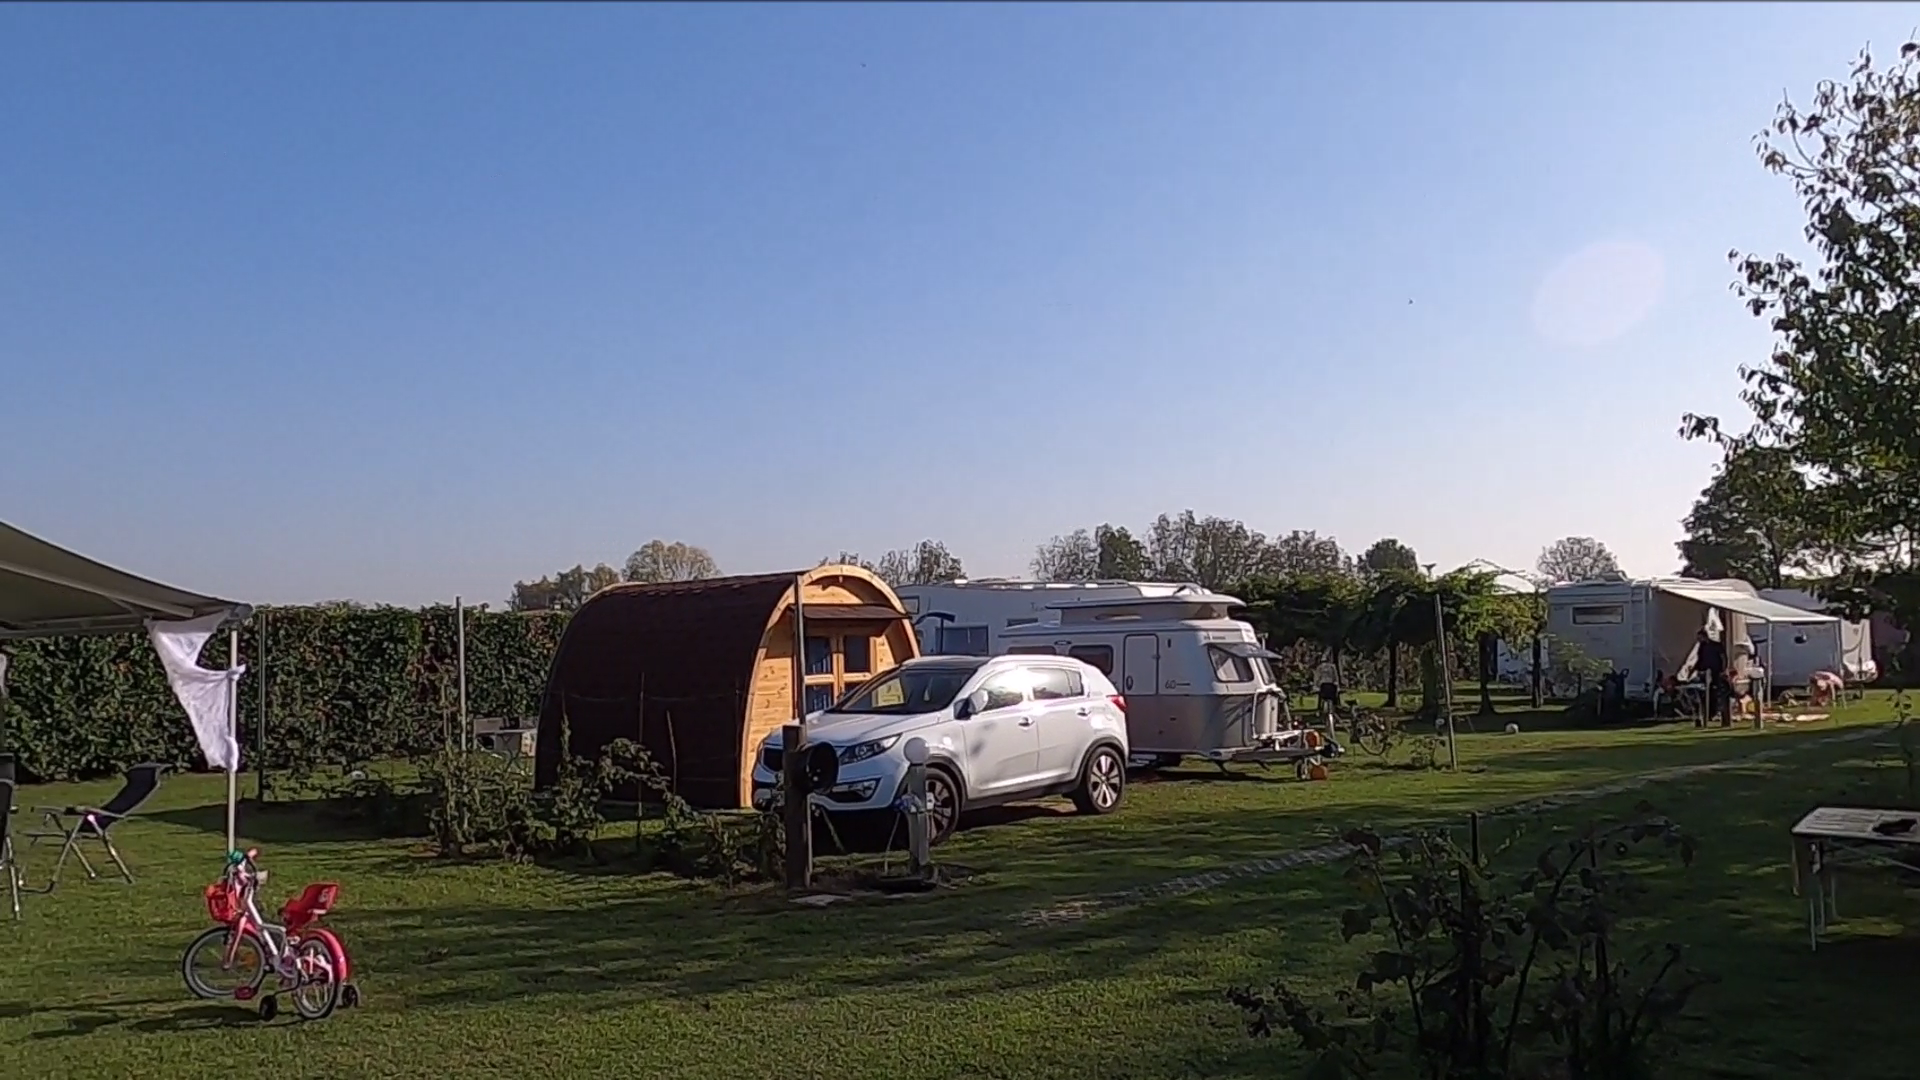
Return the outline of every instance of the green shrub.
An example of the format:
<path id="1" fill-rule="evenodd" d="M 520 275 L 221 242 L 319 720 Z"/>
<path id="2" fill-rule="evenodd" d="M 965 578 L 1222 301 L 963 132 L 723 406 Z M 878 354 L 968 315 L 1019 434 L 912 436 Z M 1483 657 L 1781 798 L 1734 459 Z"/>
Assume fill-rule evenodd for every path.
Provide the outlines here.
<path id="1" fill-rule="evenodd" d="M 240 653 L 249 670 L 239 686 L 241 739 L 245 768 L 265 764 L 278 788 L 307 786 L 317 777 L 380 760 L 431 754 L 458 734 L 457 625 L 453 608 L 444 606 L 416 610 L 325 605 L 263 609 L 240 631 Z M 193 733 L 144 634 L 20 641 L 8 671 L 8 716 L 0 734 L 0 750 L 17 754 L 23 778 L 30 781 L 72 780 L 117 774 L 144 760 L 194 766 L 201 761 Z M 565 626 L 564 613 L 467 612 L 467 677 L 469 716 L 537 717 L 551 660 Z M 215 669 L 228 663 L 228 638 L 215 634 L 200 662 Z M 269 707 L 265 740 L 259 739 L 260 696 L 264 686 Z"/>

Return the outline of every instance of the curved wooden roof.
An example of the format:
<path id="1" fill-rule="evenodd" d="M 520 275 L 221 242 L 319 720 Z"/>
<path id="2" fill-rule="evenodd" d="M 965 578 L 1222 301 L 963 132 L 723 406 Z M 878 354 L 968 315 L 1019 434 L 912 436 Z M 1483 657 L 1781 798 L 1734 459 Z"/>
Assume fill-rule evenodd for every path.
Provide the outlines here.
<path id="1" fill-rule="evenodd" d="M 629 696 L 639 692 L 633 681 L 636 668 L 644 669 L 647 696 L 680 698 L 732 691 L 750 676 L 752 663 L 770 618 L 791 593 L 797 574 L 785 573 L 656 584 L 616 584 L 594 594 L 572 616 L 556 652 L 552 679 L 572 694 Z"/>
<path id="2" fill-rule="evenodd" d="M 796 583 L 848 578 L 872 586 L 876 602 L 898 603 L 884 583 L 864 568 L 830 564 L 809 570 L 657 584 L 621 583 L 598 591 L 572 615 L 554 656 L 542 705 L 536 761 L 536 783 L 550 783 L 558 765 L 558 732 L 563 715 L 568 722 L 572 753 L 591 757 L 613 737 L 643 738 L 641 695 L 645 694 L 645 724 L 662 723 L 665 711 L 672 714 L 681 783 L 689 783 L 697 759 L 702 773 L 717 770 L 721 758 L 737 762 L 746 702 L 759 652 L 768 629 L 784 615 Z M 725 797 L 738 801 L 730 787 Z"/>

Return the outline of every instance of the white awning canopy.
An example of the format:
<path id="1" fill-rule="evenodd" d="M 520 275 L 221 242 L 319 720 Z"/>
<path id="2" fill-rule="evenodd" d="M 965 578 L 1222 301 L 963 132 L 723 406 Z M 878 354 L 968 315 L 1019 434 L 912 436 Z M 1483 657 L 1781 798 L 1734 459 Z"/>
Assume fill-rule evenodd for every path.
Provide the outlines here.
<path id="1" fill-rule="evenodd" d="M 1658 581 L 1651 583 L 1655 590 L 1680 598 L 1743 615 L 1749 618 L 1768 623 L 1813 624 L 1839 622 L 1838 617 L 1805 610 L 1762 598 L 1718 582 Z"/>
<path id="2" fill-rule="evenodd" d="M 244 620 L 252 615 L 249 605 L 188 592 L 144 579 L 68 551 L 0 521 L 0 640 L 61 636 L 142 632 L 147 619 L 186 620 L 221 614 L 225 625 Z"/>

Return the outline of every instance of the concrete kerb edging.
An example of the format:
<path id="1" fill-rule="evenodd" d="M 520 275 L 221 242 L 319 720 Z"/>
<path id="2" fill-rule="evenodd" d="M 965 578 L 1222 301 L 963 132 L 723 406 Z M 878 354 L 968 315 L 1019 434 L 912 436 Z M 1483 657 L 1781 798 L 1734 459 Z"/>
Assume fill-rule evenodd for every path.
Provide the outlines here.
<path id="1" fill-rule="evenodd" d="M 1330 863 L 1354 854 L 1358 849 L 1342 841 L 1224 866 L 1219 869 L 1019 913 L 1011 918 L 1021 926 L 1032 927 L 1075 922 L 1156 900 L 1175 898 L 1213 889 L 1229 882 Z M 1785 747 L 1776 747 L 1716 762 L 1662 768 L 1640 773 L 1606 785 L 1554 794 L 1482 811 L 1484 816 L 1497 817 L 1547 812 L 1671 781 L 1744 767 L 1823 747 L 1864 740 L 1886 734 L 1888 725 L 1878 724 Z M 1408 834 L 1384 838 L 1386 846 L 1395 847 L 1410 842 Z"/>

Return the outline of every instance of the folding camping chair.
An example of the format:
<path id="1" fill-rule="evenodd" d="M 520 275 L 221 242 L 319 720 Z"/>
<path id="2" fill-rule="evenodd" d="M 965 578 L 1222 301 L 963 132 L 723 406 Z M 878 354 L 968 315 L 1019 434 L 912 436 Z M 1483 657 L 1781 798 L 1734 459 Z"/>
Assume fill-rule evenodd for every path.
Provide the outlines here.
<path id="1" fill-rule="evenodd" d="M 76 856 L 91 880 L 99 877 L 79 844 L 84 840 L 99 840 L 129 885 L 135 881 L 111 839 L 111 827 L 135 812 L 158 788 L 164 764 L 148 763 L 135 766 L 127 772 L 123 788 L 101 807 L 71 806 L 56 808 L 35 806 L 30 809 L 43 815 L 42 827 L 51 831 L 28 833 L 29 840 L 62 839 L 63 847 L 44 890 L 50 892 L 57 885 L 61 871 L 69 854 Z"/>
<path id="2" fill-rule="evenodd" d="M 15 860 L 10 831 L 10 822 L 13 810 L 13 798 L 16 788 L 16 763 L 13 755 L 0 755 L 0 872 L 5 875 L 10 898 L 13 917 L 18 920 L 21 916 L 20 900 L 21 876 Z"/>

